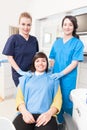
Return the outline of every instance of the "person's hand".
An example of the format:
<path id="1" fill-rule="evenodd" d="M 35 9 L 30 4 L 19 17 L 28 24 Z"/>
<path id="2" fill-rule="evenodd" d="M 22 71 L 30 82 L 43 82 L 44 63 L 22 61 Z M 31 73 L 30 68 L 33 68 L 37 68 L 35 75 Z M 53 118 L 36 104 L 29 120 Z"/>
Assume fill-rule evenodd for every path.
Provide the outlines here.
<path id="1" fill-rule="evenodd" d="M 24 122 L 28 124 L 29 123 L 30 124 L 35 123 L 35 120 L 33 116 L 30 112 L 26 110 L 26 112 L 25 110 L 22 114 Z"/>
<path id="2" fill-rule="evenodd" d="M 50 78 L 57 80 L 63 76 L 64 76 L 64 73 L 62 72 L 58 73 L 55 73 L 49 76 L 52 77 Z"/>
<path id="3" fill-rule="evenodd" d="M 49 67 L 48 69 L 48 73 L 51 74 L 53 73 L 53 67 Z"/>
<path id="4" fill-rule="evenodd" d="M 32 73 L 28 71 L 29 72 L 22 71 L 20 68 L 19 70 L 18 68 L 17 73 L 23 76 L 26 75 L 30 77 L 32 76 Z"/>
<path id="5" fill-rule="evenodd" d="M 37 118 L 36 123 L 37 128 L 38 127 L 42 125 L 44 126 L 45 125 L 50 121 L 52 116 L 50 112 L 48 112 L 50 111 L 46 112 L 42 114 Z"/>

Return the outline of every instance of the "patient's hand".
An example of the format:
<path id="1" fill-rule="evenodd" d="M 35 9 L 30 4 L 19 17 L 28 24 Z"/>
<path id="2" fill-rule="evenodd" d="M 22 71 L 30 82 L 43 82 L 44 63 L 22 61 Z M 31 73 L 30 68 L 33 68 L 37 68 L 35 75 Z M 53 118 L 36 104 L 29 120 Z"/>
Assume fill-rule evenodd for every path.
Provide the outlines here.
<path id="1" fill-rule="evenodd" d="M 22 113 L 24 122 L 28 124 L 29 123 L 30 124 L 35 123 L 34 117 L 33 116 L 30 112 L 26 110 L 27 111 L 25 111 Z"/>
<path id="2" fill-rule="evenodd" d="M 38 127 L 42 125 L 46 125 L 51 119 L 52 116 L 50 112 L 48 111 L 44 113 L 39 116 L 36 122 L 36 126 Z"/>

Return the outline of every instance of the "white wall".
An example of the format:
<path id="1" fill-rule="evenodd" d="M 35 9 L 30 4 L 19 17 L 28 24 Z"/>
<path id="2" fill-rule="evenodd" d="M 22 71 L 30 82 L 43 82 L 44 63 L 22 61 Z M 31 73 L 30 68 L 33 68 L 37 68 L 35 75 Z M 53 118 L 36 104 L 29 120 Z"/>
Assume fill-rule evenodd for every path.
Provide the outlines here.
<path id="1" fill-rule="evenodd" d="M 84 6 L 86 6 L 87 4 L 87 0 L 83 1 L 84 0 L 60 0 L 62 1 L 56 0 L 31 0 L 30 4 L 29 5 L 31 12 L 32 10 L 32 14 L 35 18 L 39 18 L 46 17 L 46 16 L 58 13 L 70 10 Z"/>
<path id="2" fill-rule="evenodd" d="M 25 0 L 0 0 L 0 59 L 1 59 L 3 55 L 1 55 L 3 47 L 9 35 L 9 25 L 16 26 L 18 25 L 18 18 L 20 13 L 24 11 L 29 11 L 30 13 L 28 6 L 28 5 L 30 1 L 31 0 L 26 0 L 26 3 Z"/>
<path id="3" fill-rule="evenodd" d="M 35 23 L 37 19 L 40 19 L 46 17 L 50 15 L 56 14 L 68 11 L 73 9 L 78 8 L 85 6 L 87 6 L 87 0 L 60 0 L 62 1 L 56 0 L 0 0 L 0 59 L 2 59 L 6 56 L 2 55 L 2 51 L 6 41 L 9 36 L 9 26 L 17 26 L 18 24 L 18 18 L 21 12 L 26 11 L 30 12 L 31 16 L 32 14 L 33 20 L 33 24 L 31 32 L 34 36 L 35 32 Z M 5 73 L 2 73 L 0 80 L 1 81 L 3 77 L 2 89 L 3 88 L 3 86 L 5 91 L 8 86 L 3 83 L 6 81 L 6 84 L 10 83 L 9 82 L 6 76 L 6 79 L 4 82 L 5 76 L 3 75 L 11 72 L 7 72 L 10 70 L 5 67 L 6 72 Z M 11 82 L 10 81 L 11 85 L 12 86 L 13 86 Z M 0 68 L 1 70 L 1 66 Z M 4 70 L 2 71 L 4 72 Z"/>
<path id="4" fill-rule="evenodd" d="M 38 19 L 46 17 L 50 15 L 56 14 L 68 11 L 74 9 L 79 8 L 85 6 L 87 6 L 87 0 L 60 0 L 62 1 L 56 0 L 31 0 L 29 4 L 29 8 L 32 14 L 33 20 L 33 25 L 32 32 L 35 33 L 35 20 Z"/>
<path id="5" fill-rule="evenodd" d="M 56 0 L 4 0 L 2 1 L 0 0 L 0 58 L 2 57 L 1 53 L 4 45 L 9 35 L 9 25 L 16 26 L 18 25 L 18 18 L 20 13 L 24 11 L 29 11 L 31 14 L 33 18 L 33 24 L 32 28 L 31 33 L 35 34 L 35 20 L 41 18 L 51 15 L 58 13 L 59 13 L 70 10 L 84 6 L 86 6 L 87 4 L 87 0 L 68 0 L 64 1 L 66 0 L 61 0 L 61 4 L 60 1 Z"/>

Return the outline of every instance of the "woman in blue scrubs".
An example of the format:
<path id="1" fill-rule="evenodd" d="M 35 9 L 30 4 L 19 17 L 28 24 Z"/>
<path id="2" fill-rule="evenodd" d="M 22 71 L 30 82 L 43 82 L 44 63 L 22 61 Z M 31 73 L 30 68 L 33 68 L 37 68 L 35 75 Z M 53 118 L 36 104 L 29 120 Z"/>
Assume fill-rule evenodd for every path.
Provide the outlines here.
<path id="1" fill-rule="evenodd" d="M 64 34 L 62 38 L 58 38 L 54 43 L 50 52 L 49 59 L 50 57 L 50 64 L 53 65 L 54 63 L 53 69 L 53 73 L 56 73 L 52 75 L 52 78 L 56 79 L 60 79 L 61 93 L 62 91 L 63 102 L 61 111 L 58 115 L 58 120 L 61 124 L 62 123 L 64 122 L 63 113 L 65 112 L 70 114 L 71 116 L 72 114 L 73 105 L 72 102 L 70 100 L 70 94 L 71 90 L 76 88 L 77 71 L 78 63 L 79 62 L 83 61 L 83 49 L 84 47 L 82 42 L 79 38 L 79 37 L 76 33 L 76 29 L 78 28 L 77 21 L 77 19 L 73 16 L 65 16 L 62 21 L 62 27 Z"/>
<path id="2" fill-rule="evenodd" d="M 38 46 L 38 42 L 35 36 L 33 36 L 29 34 L 31 29 L 32 23 L 32 18 L 30 14 L 26 12 L 25 12 L 21 13 L 21 14 L 19 18 L 19 34 L 15 34 L 9 37 L 7 41 L 3 50 L 3 54 L 8 56 L 8 60 L 10 63 L 12 67 L 12 77 L 16 86 L 17 86 L 19 82 L 18 78 L 22 75 L 28 74 L 27 73 L 27 72 L 30 68 L 32 59 L 36 53 L 36 51 L 37 53 L 39 49 Z"/>

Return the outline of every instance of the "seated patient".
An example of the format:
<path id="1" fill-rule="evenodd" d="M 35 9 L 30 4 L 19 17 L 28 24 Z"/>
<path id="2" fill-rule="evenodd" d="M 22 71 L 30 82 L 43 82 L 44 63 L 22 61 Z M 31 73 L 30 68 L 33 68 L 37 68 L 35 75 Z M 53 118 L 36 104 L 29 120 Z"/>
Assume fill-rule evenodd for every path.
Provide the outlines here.
<path id="1" fill-rule="evenodd" d="M 58 80 L 53 80 L 55 79 L 50 78 L 50 73 L 48 73 L 48 60 L 46 55 L 42 52 L 38 52 L 34 57 L 32 62 L 32 66 L 31 71 L 33 74 L 32 76 L 28 75 L 23 76 L 19 78 L 18 93 L 17 91 L 16 102 L 16 106 L 19 113 L 15 119 L 14 119 L 13 123 L 16 129 L 17 130 L 57 130 L 57 126 L 56 115 L 60 111 L 62 103 L 62 98 Z"/>

